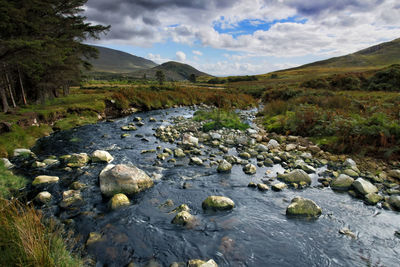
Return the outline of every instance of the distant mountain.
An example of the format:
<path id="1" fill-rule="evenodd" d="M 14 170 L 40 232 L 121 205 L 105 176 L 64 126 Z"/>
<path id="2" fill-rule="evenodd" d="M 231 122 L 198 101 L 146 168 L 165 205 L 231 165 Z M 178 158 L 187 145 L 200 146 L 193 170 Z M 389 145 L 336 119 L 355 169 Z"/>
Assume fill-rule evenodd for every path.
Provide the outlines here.
<path id="1" fill-rule="evenodd" d="M 180 63 L 172 61 L 170 61 L 157 66 L 150 69 L 137 71 L 131 74 L 136 77 L 140 78 L 146 75 L 146 78 L 150 79 L 154 79 L 157 71 L 162 71 L 165 75 L 167 80 L 175 81 L 188 80 L 190 75 L 194 74 L 198 77 L 199 76 L 212 76 L 208 74 L 203 72 L 202 72 L 187 64 Z"/>
<path id="2" fill-rule="evenodd" d="M 92 46 L 99 50 L 99 57 L 96 59 L 92 59 L 88 61 L 93 65 L 91 72 L 96 72 L 119 73 L 128 73 L 133 72 L 139 70 L 148 69 L 157 66 L 157 64 L 151 61 L 141 57 L 135 56 L 131 54 L 116 50 L 97 46 Z"/>
<path id="3" fill-rule="evenodd" d="M 340 68 L 363 67 L 380 67 L 400 63 L 400 38 L 391 41 L 376 45 L 359 51 L 355 53 L 339 57 L 337 57 L 300 66 L 293 69 L 301 69 L 318 67 L 329 68 Z"/>

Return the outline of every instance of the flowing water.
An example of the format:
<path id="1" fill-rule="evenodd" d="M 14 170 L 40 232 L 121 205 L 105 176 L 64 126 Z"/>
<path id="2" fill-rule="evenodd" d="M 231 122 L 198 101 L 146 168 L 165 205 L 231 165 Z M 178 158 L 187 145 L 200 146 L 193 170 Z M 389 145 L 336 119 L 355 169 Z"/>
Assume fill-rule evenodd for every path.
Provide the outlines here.
<path id="1" fill-rule="evenodd" d="M 86 203 L 77 211 L 62 211 L 55 204 L 45 211 L 65 219 L 73 218 L 73 226 L 84 242 L 91 231 L 103 234 L 102 241 L 88 247 L 88 251 L 97 261 L 97 266 L 124 266 L 132 261 L 141 266 L 153 260 L 166 267 L 174 261 L 181 262 L 191 259 L 213 259 L 221 266 L 400 266 L 400 240 L 393 233 L 400 228 L 400 214 L 366 205 L 360 200 L 351 197 L 346 193 L 336 193 L 328 188 L 322 189 L 313 186 L 304 190 L 287 189 L 281 192 L 263 192 L 247 187 L 249 181 L 260 182 L 268 169 L 272 175 L 278 171 L 283 172 L 281 165 L 259 168 L 256 175 L 245 175 L 240 165 L 235 165 L 230 173 L 218 174 L 216 168 L 188 165 L 189 158 L 177 159 L 177 164 L 164 162 L 159 166 L 153 166 L 156 157 L 155 153 L 141 154 L 141 150 L 154 149 L 158 146 L 176 148 L 174 144 L 160 142 L 153 136 L 154 129 L 162 124 L 167 125 L 170 118 L 176 116 L 190 117 L 194 112 L 187 107 L 134 114 L 142 117 L 145 124 L 127 138 L 121 139 L 121 126 L 132 122 L 133 115 L 113 122 L 104 122 L 54 134 L 40 140 L 34 150 L 40 157 L 85 152 L 90 153 L 98 149 L 107 149 L 114 157 L 114 164 L 133 164 L 150 174 L 155 173 L 162 174 L 162 178 L 156 181 L 154 187 L 134 197 L 130 206 L 114 211 L 108 211 L 106 200 L 101 195 L 97 176 L 106 164 L 91 164 L 82 171 L 65 172 L 57 169 L 44 171 L 28 170 L 29 175 L 44 174 L 59 175 L 62 182 L 49 188 L 56 199 L 61 199 L 61 193 L 73 181 L 79 181 L 89 185 L 82 193 Z M 288 218 L 284 213 L 291 199 L 297 195 L 314 200 L 323 210 L 323 215 L 315 220 Z M 204 212 L 200 204 L 208 195 L 221 195 L 229 197 L 237 204 L 233 210 L 224 212 Z M 197 224 L 189 228 L 171 224 L 174 214 L 168 212 L 180 204 L 187 204 L 197 219 Z M 348 227 L 357 235 L 356 239 L 339 234 L 339 228 Z M 174 202 L 174 207 L 159 207 L 169 198 Z M 158 122 L 149 123 L 149 117 L 155 117 Z M 318 183 L 316 173 L 313 177 L 313 185 Z M 234 147 L 229 153 L 236 154 Z"/>

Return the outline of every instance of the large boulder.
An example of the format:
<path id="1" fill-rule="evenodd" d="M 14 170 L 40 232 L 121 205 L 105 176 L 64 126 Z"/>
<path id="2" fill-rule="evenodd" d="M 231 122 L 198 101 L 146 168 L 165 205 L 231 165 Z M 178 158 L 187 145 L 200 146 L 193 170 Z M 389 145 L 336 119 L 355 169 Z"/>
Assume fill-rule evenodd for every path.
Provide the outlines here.
<path id="1" fill-rule="evenodd" d="M 122 164 L 116 165 L 110 164 L 102 170 L 99 177 L 100 183 L 100 187 L 102 194 L 106 196 L 111 197 L 118 193 L 128 194 L 134 194 L 140 192 L 153 186 L 154 182 L 144 171 L 134 166 L 130 166 Z"/>
<path id="2" fill-rule="evenodd" d="M 368 181 L 363 179 L 364 178 L 358 178 L 358 179 L 354 181 L 353 186 L 360 194 L 365 195 L 369 194 L 370 193 L 374 193 L 378 192 L 378 189 L 373 184 Z"/>
<path id="3" fill-rule="evenodd" d="M 37 186 L 39 185 L 46 184 L 57 183 L 59 181 L 59 177 L 55 176 L 39 175 L 41 176 L 37 176 L 32 183 L 33 186 Z"/>
<path id="4" fill-rule="evenodd" d="M 202 204 L 202 208 L 206 210 L 228 210 L 233 209 L 235 205 L 233 201 L 230 198 L 222 196 L 209 196 L 204 200 Z"/>
<path id="5" fill-rule="evenodd" d="M 322 214 L 322 209 L 313 201 L 312 200 L 299 197 L 294 197 L 296 198 L 292 199 L 291 204 L 287 207 L 286 214 L 288 215 L 297 216 L 314 217 L 318 217 Z"/>
<path id="6" fill-rule="evenodd" d="M 343 174 L 340 175 L 340 176 L 332 180 L 331 184 L 331 188 L 335 190 L 341 191 L 345 191 L 349 189 L 352 185 L 354 181 L 354 179 L 347 175 Z"/>
<path id="7" fill-rule="evenodd" d="M 224 160 L 219 164 L 218 169 L 217 167 L 218 172 L 227 172 L 231 171 L 232 167 L 232 163 L 231 165 L 228 161 Z"/>
<path id="8" fill-rule="evenodd" d="M 97 150 L 93 152 L 91 156 L 92 162 L 105 162 L 109 163 L 113 161 L 114 159 L 109 152 L 102 150 Z"/>
<path id="9" fill-rule="evenodd" d="M 300 169 L 296 169 L 292 171 L 292 172 L 284 174 L 278 174 L 278 179 L 280 179 L 287 183 L 296 183 L 298 184 L 302 182 L 304 183 L 311 184 L 311 179 L 309 175 L 304 171 Z"/>

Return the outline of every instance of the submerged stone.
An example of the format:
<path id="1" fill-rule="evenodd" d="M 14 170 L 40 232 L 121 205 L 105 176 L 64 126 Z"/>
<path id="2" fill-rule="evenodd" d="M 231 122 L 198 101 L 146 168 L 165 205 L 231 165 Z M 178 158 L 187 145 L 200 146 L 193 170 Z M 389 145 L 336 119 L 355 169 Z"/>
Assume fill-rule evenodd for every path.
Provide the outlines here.
<path id="1" fill-rule="evenodd" d="M 232 167 L 232 166 L 228 161 L 224 160 L 219 164 L 219 165 L 217 169 L 218 172 L 227 172 L 231 171 Z"/>
<path id="2" fill-rule="evenodd" d="M 250 174 L 255 174 L 257 171 L 257 167 L 255 165 L 251 164 L 248 164 L 243 167 L 243 171 L 247 174 L 252 175 Z"/>
<path id="3" fill-rule="evenodd" d="M 171 223 L 181 225 L 185 225 L 193 223 L 194 219 L 194 216 L 192 215 L 187 211 L 181 211 L 175 216 L 171 222 Z"/>
<path id="4" fill-rule="evenodd" d="M 114 210 L 115 210 L 121 207 L 125 206 L 129 206 L 130 204 L 129 198 L 124 194 L 120 193 L 114 195 L 111 199 L 109 204 L 111 209 Z"/>

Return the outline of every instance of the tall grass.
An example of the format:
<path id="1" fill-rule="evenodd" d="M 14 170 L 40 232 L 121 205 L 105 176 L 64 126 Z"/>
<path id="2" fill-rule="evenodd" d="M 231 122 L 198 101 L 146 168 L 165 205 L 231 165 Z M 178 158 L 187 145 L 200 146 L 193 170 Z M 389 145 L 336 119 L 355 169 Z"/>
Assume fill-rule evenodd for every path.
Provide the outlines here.
<path id="1" fill-rule="evenodd" d="M 31 206 L 24 205 L 16 200 L 7 201 L 9 200 L 0 199 L 0 266 L 39 266 L 48 267 L 53 266 L 68 267 L 83 266 L 82 261 L 71 255 L 64 242 L 61 236 L 61 232 L 60 228 L 56 227 L 54 223 L 48 223 L 47 227 L 43 223 L 43 219 L 42 214 Z"/>

